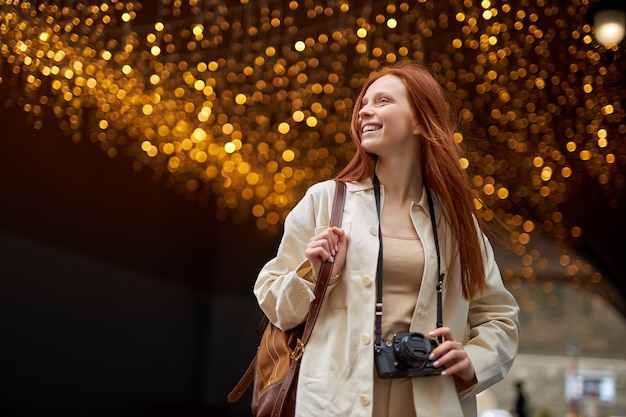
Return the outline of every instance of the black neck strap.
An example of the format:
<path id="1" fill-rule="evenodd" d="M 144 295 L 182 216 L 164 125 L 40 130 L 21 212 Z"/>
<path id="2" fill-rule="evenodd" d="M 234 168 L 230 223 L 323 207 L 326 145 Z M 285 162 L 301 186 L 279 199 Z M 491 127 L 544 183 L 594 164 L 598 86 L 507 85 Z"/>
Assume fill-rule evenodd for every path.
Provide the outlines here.
<path id="1" fill-rule="evenodd" d="M 382 316 L 383 312 L 382 291 L 382 280 L 383 250 L 382 233 L 380 223 L 381 209 L 380 182 L 375 174 L 373 180 L 377 212 L 379 220 L 378 228 L 379 248 L 377 274 L 377 291 L 376 314 L 376 346 L 382 346 Z M 425 189 L 427 197 L 437 256 L 438 271 L 437 294 L 437 315 L 436 326 L 438 328 L 443 326 L 442 309 L 442 301 L 443 283 L 445 274 L 441 273 L 441 264 L 440 251 L 437 232 L 433 200 L 429 188 L 425 185 Z"/>

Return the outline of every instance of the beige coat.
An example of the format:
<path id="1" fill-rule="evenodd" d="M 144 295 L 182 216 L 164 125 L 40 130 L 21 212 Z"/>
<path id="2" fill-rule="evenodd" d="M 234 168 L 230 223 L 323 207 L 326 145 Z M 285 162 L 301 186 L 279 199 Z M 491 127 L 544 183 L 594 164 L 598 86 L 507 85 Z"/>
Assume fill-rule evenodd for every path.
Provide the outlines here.
<path id="1" fill-rule="evenodd" d="M 348 236 L 348 250 L 343 274 L 330 285 L 311 338 L 305 349 L 299 374 L 296 415 L 300 417 L 370 417 L 372 413 L 375 323 L 376 277 L 378 249 L 378 223 L 372 181 L 349 183 L 342 225 Z M 499 381 L 507 374 L 517 353 L 518 341 L 518 306 L 512 295 L 505 289 L 489 242 L 483 250 L 489 289 L 468 302 L 462 297 L 458 264 L 448 271 L 447 265 L 455 242 L 440 210 L 436 206 L 437 228 L 442 254 L 442 270 L 445 274 L 443 321 L 452 331 L 455 338 L 463 343 L 476 371 L 476 381 L 457 388 L 454 377 L 440 376 L 413 379 L 414 402 L 417 416 L 460 416 L 473 417 L 477 415 L 475 395 Z M 305 319 L 313 293 L 311 269 L 304 253 L 308 240 L 328 224 L 335 188 L 334 181 L 325 181 L 312 186 L 286 218 L 283 237 L 276 256 L 264 266 L 257 279 L 254 290 L 260 306 L 274 324 L 284 329 L 295 327 Z M 411 215 L 424 247 L 425 263 L 423 279 L 410 330 L 426 333 L 436 328 L 436 300 L 437 258 L 426 197 L 413 205 Z M 381 193 L 384 206 L 384 188 Z"/>

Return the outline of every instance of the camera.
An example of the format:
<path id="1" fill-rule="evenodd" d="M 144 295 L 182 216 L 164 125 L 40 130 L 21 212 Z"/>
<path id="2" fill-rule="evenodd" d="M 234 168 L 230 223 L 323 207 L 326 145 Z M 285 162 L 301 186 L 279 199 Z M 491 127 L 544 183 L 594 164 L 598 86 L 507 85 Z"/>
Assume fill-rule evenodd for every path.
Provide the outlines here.
<path id="1" fill-rule="evenodd" d="M 428 338 L 422 334 L 417 332 L 399 332 L 394 337 L 393 341 L 383 341 L 382 346 L 375 345 L 375 359 L 379 376 L 384 379 L 410 377 L 420 377 L 440 375 L 443 369 L 434 367 L 432 362 L 428 358 L 434 348 L 438 346 L 436 341 Z"/>

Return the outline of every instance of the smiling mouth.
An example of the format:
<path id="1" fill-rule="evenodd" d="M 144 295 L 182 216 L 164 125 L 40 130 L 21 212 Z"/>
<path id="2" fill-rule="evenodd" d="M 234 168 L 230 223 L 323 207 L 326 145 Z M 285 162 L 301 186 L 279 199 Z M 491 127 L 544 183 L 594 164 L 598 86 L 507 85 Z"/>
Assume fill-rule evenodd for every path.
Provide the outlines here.
<path id="1" fill-rule="evenodd" d="M 369 124 L 362 127 L 362 133 L 365 133 L 378 130 L 382 128 L 380 125 L 377 125 Z"/>

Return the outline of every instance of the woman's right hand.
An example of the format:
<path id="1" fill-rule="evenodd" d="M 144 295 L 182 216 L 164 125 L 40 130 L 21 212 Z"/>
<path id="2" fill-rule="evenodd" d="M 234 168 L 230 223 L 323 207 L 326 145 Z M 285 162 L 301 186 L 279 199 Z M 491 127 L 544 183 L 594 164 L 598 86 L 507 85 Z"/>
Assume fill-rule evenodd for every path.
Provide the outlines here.
<path id="1" fill-rule="evenodd" d="M 333 263 L 333 267 L 331 276 L 336 276 L 344 269 L 347 247 L 347 238 L 343 229 L 334 227 L 330 227 L 310 239 L 306 249 L 305 254 L 311 265 L 314 277 L 317 279 L 317 275 L 321 267 L 323 261 L 327 261 Z"/>

